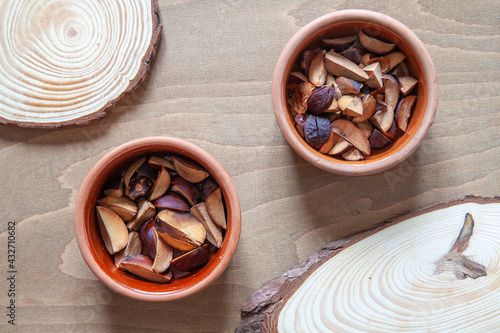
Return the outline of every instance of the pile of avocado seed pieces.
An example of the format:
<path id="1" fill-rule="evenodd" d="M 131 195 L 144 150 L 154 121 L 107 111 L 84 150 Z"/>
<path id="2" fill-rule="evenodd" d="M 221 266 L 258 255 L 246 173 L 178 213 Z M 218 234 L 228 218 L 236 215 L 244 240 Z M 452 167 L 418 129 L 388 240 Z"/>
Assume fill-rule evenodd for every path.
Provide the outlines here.
<path id="1" fill-rule="evenodd" d="M 370 36 L 361 31 L 357 35 L 321 40 L 321 49 L 310 49 L 303 51 L 299 60 L 301 71 L 295 71 L 290 74 L 288 82 L 288 99 L 289 109 L 294 120 L 296 130 L 309 146 L 323 154 L 342 158 L 349 161 L 359 161 L 372 153 L 372 149 L 383 149 L 407 131 L 413 108 L 418 96 L 411 94 L 418 82 L 415 78 L 411 77 L 405 60 L 407 55 L 397 49 L 395 45 Z"/>
<path id="2" fill-rule="evenodd" d="M 164 283 L 186 276 L 206 265 L 212 253 L 217 252 L 222 245 L 227 225 L 224 201 L 220 187 L 205 169 L 193 161 L 180 156 L 151 156 L 140 158 L 129 166 L 121 175 L 110 177 L 103 187 L 102 195 L 97 201 L 96 211 L 98 225 L 106 249 L 112 257 L 117 268 L 149 281 Z"/>

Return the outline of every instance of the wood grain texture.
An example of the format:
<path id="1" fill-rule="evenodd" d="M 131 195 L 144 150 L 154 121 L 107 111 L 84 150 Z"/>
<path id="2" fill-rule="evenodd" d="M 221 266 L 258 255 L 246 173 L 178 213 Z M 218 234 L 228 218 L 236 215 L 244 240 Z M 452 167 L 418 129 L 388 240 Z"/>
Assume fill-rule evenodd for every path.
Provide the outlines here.
<path id="1" fill-rule="evenodd" d="M 314 1 L 207 1 L 159 0 L 162 36 L 148 77 L 136 90 L 119 101 L 106 117 L 85 126 L 75 126 L 54 130 L 24 129 L 9 125 L 0 127 L 0 168 L 5 171 L 1 175 L 0 207 L 3 217 L 0 226 L 0 258 L 7 258 L 7 221 L 17 220 L 17 319 L 15 328 L 8 325 L 5 315 L 0 321 L 0 331 L 25 332 L 108 332 L 232 332 L 239 323 L 241 304 L 262 284 L 331 242 L 373 227 L 377 223 L 413 209 L 467 195 L 496 196 L 500 187 L 500 28 L 498 3 L 484 0 L 464 1 Z M 169 135 L 185 139 L 205 149 L 221 163 L 233 179 L 241 201 L 243 223 L 240 243 L 232 262 L 224 274 L 208 289 L 186 300 L 160 304 L 140 303 L 114 294 L 94 277 L 79 254 L 73 230 L 73 210 L 77 192 L 88 171 L 107 151 L 129 140 L 150 135 Z M 347 8 L 362 8 L 380 11 L 403 22 L 419 36 L 433 58 L 438 75 L 440 98 L 436 119 L 421 147 L 405 162 L 383 173 L 357 178 L 329 174 L 310 165 L 292 151 L 281 134 L 274 118 L 270 94 L 272 73 L 281 50 L 292 35 L 303 25 L 324 13 Z M 0 304 L 7 304 L 7 280 L 0 274 Z M 5 272 L 7 263 L 3 262 L 0 271 Z"/>
<path id="2" fill-rule="evenodd" d="M 445 279 L 444 285 L 448 284 L 449 290 L 442 290 L 443 285 L 436 287 L 432 284 L 438 282 L 425 276 L 434 270 L 432 260 L 437 260 L 436 248 L 429 239 L 441 241 L 443 251 L 447 250 L 448 242 L 444 243 L 445 236 L 441 232 L 448 221 L 459 218 L 458 227 L 465 213 L 469 216 L 473 228 L 472 216 L 467 213 L 470 208 L 480 217 L 482 209 L 481 205 L 487 205 L 482 218 L 489 219 L 490 223 L 483 236 L 490 236 L 497 225 L 493 204 L 500 204 L 500 197 L 490 198 L 470 196 L 463 198 L 422 208 L 383 222 L 369 230 L 332 242 L 272 280 L 264 282 L 242 305 L 242 322 L 235 332 L 275 332 L 283 330 L 283 322 L 300 323 L 308 322 L 317 324 L 312 326 L 325 330 L 328 323 L 341 331 L 367 331 L 368 323 L 390 325 L 385 327 L 373 327 L 374 331 L 383 330 L 393 331 L 398 329 L 396 322 L 403 325 L 400 329 L 409 331 L 413 329 L 433 331 L 437 327 L 444 331 L 452 331 L 455 324 L 459 327 L 460 318 L 453 322 L 452 308 L 443 311 L 445 303 L 458 294 L 463 307 L 458 307 L 458 312 L 476 315 L 482 311 L 478 301 L 484 293 L 495 298 L 495 287 L 485 287 L 483 292 L 478 292 L 477 299 L 469 302 L 469 306 L 479 306 L 475 310 L 465 309 L 465 298 L 475 296 L 473 290 L 480 285 L 461 285 L 462 293 L 450 290 L 458 278 Z M 375 241 L 370 245 L 364 245 L 370 248 L 369 259 L 354 255 L 358 259 L 356 263 L 346 257 L 338 259 L 342 255 L 372 236 L 384 242 Z M 398 310 L 392 311 L 388 318 L 380 319 L 388 308 L 383 300 L 388 296 L 378 294 L 382 289 L 387 290 L 395 288 L 396 298 L 400 297 Z M 282 315 L 285 308 L 293 297 L 296 303 L 303 301 L 306 305 L 294 313 Z M 483 245 L 493 253 L 490 269 L 495 271 L 495 256 L 496 246 L 483 238 L 482 242 L 476 240 L 476 246 Z M 340 270 L 330 270 L 319 279 L 317 273 L 329 265 L 331 260 L 337 259 L 336 268 L 343 266 Z M 417 279 L 412 279 L 410 269 L 402 263 L 408 262 L 418 266 Z M 394 225 L 399 229 L 391 235 L 402 238 L 395 241 L 390 235 L 382 233 Z M 414 233 L 404 229 L 399 223 L 406 224 L 412 228 L 421 228 L 422 232 Z M 316 279 L 312 286 L 318 286 L 319 292 L 312 296 L 310 279 L 315 275 Z M 430 305 L 433 301 L 442 302 L 439 311 L 429 310 Z M 425 234 L 426 226 L 430 224 L 435 226 L 435 231 L 430 236 Z M 345 325 L 342 330 L 332 322 L 330 314 Z M 407 271 L 403 284 L 398 278 L 397 270 Z M 381 272 L 386 275 L 388 283 L 381 283 L 376 276 Z M 446 315 L 448 320 L 434 318 L 426 323 L 426 317 Z M 365 305 L 376 299 L 373 314 Z M 332 281 L 342 279 L 346 281 L 334 287 Z M 409 311 L 394 322 L 390 321 L 399 316 L 401 311 Z M 461 321 L 461 325 L 473 324 L 472 317 L 467 316 L 471 322 Z M 369 286 L 364 282 L 373 278 L 376 282 Z M 414 251 L 412 247 L 419 248 L 425 242 L 425 249 Z M 425 285 L 420 296 L 411 293 L 418 293 L 421 285 Z M 405 243 L 402 234 L 413 239 Z M 482 321 L 480 316 L 476 316 L 475 325 Z M 297 330 L 308 331 L 302 326 L 296 326 Z M 404 252 L 398 251 L 397 247 L 406 247 Z M 489 281 L 495 285 L 496 278 L 492 277 Z M 470 244 L 467 238 L 463 251 Z M 494 313 L 490 318 L 496 326 Z M 433 219 L 428 216 L 428 212 L 435 214 Z M 386 259 L 385 265 L 376 261 Z M 405 320 L 401 317 L 407 318 L 409 326 L 405 326 Z M 336 304 L 332 306 L 330 302 L 336 298 Z M 473 260 L 479 260 L 477 251 Z M 462 327 L 461 331 L 475 329 Z M 302 298 L 296 295 L 302 290 Z M 419 314 L 423 320 L 417 323 Z M 423 306 L 422 300 L 430 302 Z M 431 259 L 423 264 L 424 258 Z M 482 310 L 489 311 L 487 305 Z M 322 311 L 327 308 L 333 312 Z M 304 287 L 308 281 L 309 288 Z M 357 324 L 355 318 L 361 319 Z M 483 323 L 487 320 L 485 314 Z M 436 270 L 433 274 L 441 273 Z M 299 313 L 304 314 L 299 318 Z"/>
<path id="3" fill-rule="evenodd" d="M 76 2 L 67 1 L 47 2 L 30 0 L 20 3 L 7 0 L 0 3 L 5 10 L 0 19 L 4 32 L 0 47 L 4 57 L 0 73 L 2 96 L 0 100 L 0 123 L 37 128 L 54 128 L 66 125 L 82 125 L 105 116 L 108 110 L 125 94 L 136 89 L 148 73 L 161 33 L 157 0 L 148 0 L 140 2 L 110 2 L 103 6 L 100 2 Z"/>

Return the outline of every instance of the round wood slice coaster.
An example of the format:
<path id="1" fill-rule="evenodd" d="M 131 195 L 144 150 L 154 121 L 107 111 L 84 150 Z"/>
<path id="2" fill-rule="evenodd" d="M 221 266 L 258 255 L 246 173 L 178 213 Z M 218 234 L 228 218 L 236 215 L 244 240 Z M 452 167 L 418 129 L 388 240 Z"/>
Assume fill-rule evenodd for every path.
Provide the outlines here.
<path id="1" fill-rule="evenodd" d="M 439 204 L 412 212 L 383 223 L 377 227 L 345 239 L 335 241 L 278 277 L 263 284 L 242 306 L 242 322 L 235 332 L 395 332 L 455 332 L 496 331 L 500 325 L 500 309 L 498 305 L 500 292 L 500 197 L 486 198 L 469 196 L 464 199 Z"/>
<path id="2" fill-rule="evenodd" d="M 0 54 L 0 123 L 12 123 L 20 126 L 50 128 L 66 125 L 83 124 L 105 116 L 108 109 L 126 93 L 137 87 L 147 74 L 162 28 L 159 19 L 158 0 L 3 0 L 0 15 Z"/>

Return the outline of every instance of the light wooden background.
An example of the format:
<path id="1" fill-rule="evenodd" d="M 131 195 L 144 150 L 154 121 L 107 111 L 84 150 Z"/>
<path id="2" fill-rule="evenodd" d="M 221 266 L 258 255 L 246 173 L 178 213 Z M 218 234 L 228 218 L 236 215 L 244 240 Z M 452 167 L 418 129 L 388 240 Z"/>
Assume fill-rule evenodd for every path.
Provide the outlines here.
<path id="1" fill-rule="evenodd" d="M 468 195 L 494 196 L 500 194 L 500 3 L 496 0 L 402 0 L 398 1 L 332 0 L 230 1 L 160 0 L 162 37 L 150 76 L 137 91 L 126 97 L 103 119 L 86 126 L 47 130 L 25 129 L 9 126 L 0 126 L 0 226 L 0 323 L 0 331 L 41 332 L 230 332 L 239 324 L 240 306 L 262 283 L 279 275 L 288 268 L 329 242 L 369 228 L 381 221 L 415 208 Z M 242 206 L 243 225 L 239 247 L 229 268 L 211 287 L 189 299 L 163 304 L 137 302 L 112 293 L 88 269 L 78 250 L 73 230 L 73 209 L 79 186 L 89 170 L 107 152 L 126 141 L 150 135 L 167 135 L 185 139 L 204 148 L 222 163 L 235 183 Z M 410 27 L 423 41 L 432 57 L 438 74 L 440 94 L 437 116 L 428 136 L 418 150 L 405 162 L 384 173 L 357 178 L 329 174 L 308 164 L 291 149 L 281 134 L 274 118 L 270 95 L 272 74 L 279 54 L 290 37 L 302 26 L 325 13 L 347 8 L 365 8 L 388 14 Z M 8 326 L 6 317 L 7 223 L 11 219 L 17 221 L 17 327 Z"/>

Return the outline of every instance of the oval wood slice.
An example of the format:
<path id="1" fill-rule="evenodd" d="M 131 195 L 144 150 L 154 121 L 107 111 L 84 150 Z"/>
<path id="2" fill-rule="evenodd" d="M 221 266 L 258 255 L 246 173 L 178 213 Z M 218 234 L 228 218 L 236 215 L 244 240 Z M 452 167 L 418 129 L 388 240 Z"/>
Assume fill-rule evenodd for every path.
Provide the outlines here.
<path id="1" fill-rule="evenodd" d="M 277 278 L 263 284 L 242 306 L 242 321 L 236 332 L 408 332 L 491 332 L 497 330 L 500 325 L 500 197 L 486 198 L 468 196 L 464 199 L 425 208 L 388 221 L 373 229 L 332 243 Z"/>
<path id="2" fill-rule="evenodd" d="M 157 0 L 0 0 L 1 7 L 0 16 L 1 27 L 0 48 L 0 123 L 11 123 L 26 127 L 57 127 L 63 125 L 84 124 L 104 116 L 109 108 L 126 93 L 134 89 L 146 76 L 158 42 L 162 26 L 159 21 Z"/>

